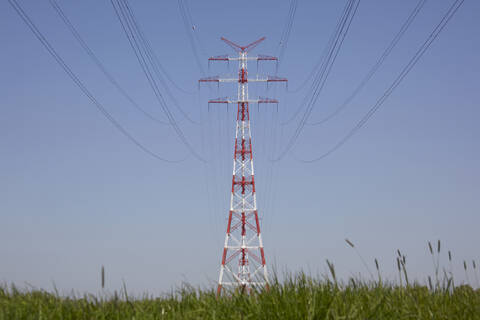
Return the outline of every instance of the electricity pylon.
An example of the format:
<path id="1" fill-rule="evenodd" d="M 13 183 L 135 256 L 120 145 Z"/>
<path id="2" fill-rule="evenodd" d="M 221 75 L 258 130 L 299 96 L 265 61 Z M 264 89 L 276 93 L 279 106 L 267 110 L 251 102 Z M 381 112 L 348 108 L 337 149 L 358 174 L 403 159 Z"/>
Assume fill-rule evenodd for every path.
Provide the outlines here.
<path id="1" fill-rule="evenodd" d="M 237 58 L 226 55 L 211 57 L 208 61 L 238 61 L 239 65 L 238 78 L 222 78 L 218 76 L 203 78 L 198 82 L 238 82 L 238 92 L 237 99 L 220 98 L 208 101 L 209 103 L 228 104 L 237 104 L 236 134 L 234 145 L 234 152 L 233 171 L 230 206 L 225 240 L 218 282 L 217 295 L 220 295 L 222 288 L 226 287 L 239 288 L 243 291 L 249 292 L 252 287 L 268 286 L 268 276 L 257 208 L 254 174 L 252 144 L 250 124 L 249 104 L 278 103 L 275 99 L 265 98 L 249 99 L 248 92 L 248 82 L 286 82 L 287 79 L 274 76 L 262 76 L 248 77 L 246 61 L 279 61 L 276 57 L 261 55 L 249 58 L 247 54 L 266 38 L 264 37 L 246 46 L 240 46 L 222 37 L 221 39 L 238 53 Z"/>

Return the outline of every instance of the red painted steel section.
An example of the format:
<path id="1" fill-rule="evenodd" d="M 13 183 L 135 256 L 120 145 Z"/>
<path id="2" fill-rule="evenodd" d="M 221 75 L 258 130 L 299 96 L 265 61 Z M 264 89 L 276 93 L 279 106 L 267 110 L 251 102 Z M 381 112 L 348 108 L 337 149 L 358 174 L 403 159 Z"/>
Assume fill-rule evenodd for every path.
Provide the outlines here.
<path id="1" fill-rule="evenodd" d="M 232 212 L 230 209 L 229 214 L 227 229 L 227 234 L 231 234 L 230 233 L 232 218 Z"/>
<path id="2" fill-rule="evenodd" d="M 225 265 L 225 261 L 227 253 L 227 248 L 225 247 L 223 252 L 222 259 L 222 265 Z"/>
<path id="3" fill-rule="evenodd" d="M 241 69 L 241 70 L 239 74 L 239 83 L 244 83 L 248 82 L 247 73 L 248 72 L 244 69 Z"/>
<path id="4" fill-rule="evenodd" d="M 258 215 L 257 211 L 254 212 L 255 215 L 257 234 L 260 234 L 260 227 Z"/>
<path id="5" fill-rule="evenodd" d="M 265 265 L 266 263 L 265 259 L 264 248 L 262 247 L 260 248 L 262 263 L 262 265 Z"/>

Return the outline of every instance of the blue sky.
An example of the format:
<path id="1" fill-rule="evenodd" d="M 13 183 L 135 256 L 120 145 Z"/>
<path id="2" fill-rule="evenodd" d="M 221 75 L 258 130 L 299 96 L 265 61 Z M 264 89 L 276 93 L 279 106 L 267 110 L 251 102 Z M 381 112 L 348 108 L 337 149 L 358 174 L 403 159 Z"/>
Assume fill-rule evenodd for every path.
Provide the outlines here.
<path id="1" fill-rule="evenodd" d="M 63 72 L 6 1 L 0 2 L 0 36 L 4 44 L 0 53 L 0 85 L 2 96 L 0 126 L 0 281 L 51 289 L 53 281 L 59 289 L 98 292 L 100 267 L 105 264 L 108 290 L 120 288 L 123 279 L 134 292 L 164 292 L 186 280 L 194 285 L 210 286 L 217 279 L 226 223 L 231 177 L 234 111 L 222 105 L 207 107 L 207 99 L 236 94 L 234 87 L 197 87 L 197 79 L 203 76 L 195 61 L 176 1 L 130 2 L 135 14 L 161 62 L 176 83 L 194 94 L 186 94 L 172 87 L 173 94 L 187 113 L 202 125 L 189 124 L 171 104 L 170 108 L 192 145 L 210 161 L 205 165 L 189 155 L 171 128 L 156 124 L 131 107 L 89 59 L 47 1 L 20 1 L 21 5 L 76 74 L 122 125 L 145 145 L 165 157 L 174 159 L 189 158 L 180 164 L 163 163 L 142 152 L 111 125 Z M 395 249 L 405 252 L 411 275 L 421 281 L 434 271 L 426 242 L 441 239 L 444 250 L 452 250 L 456 278 L 464 279 L 463 260 L 480 259 L 477 249 L 480 201 L 479 100 L 479 2 L 467 0 L 428 51 L 367 125 L 339 150 L 319 162 L 305 164 L 296 160 L 317 157 L 338 141 L 380 97 L 441 18 L 453 1 L 427 1 L 413 24 L 374 77 L 344 112 L 321 127 L 306 127 L 292 153 L 274 165 L 269 161 L 292 134 L 299 121 L 281 125 L 296 111 L 309 86 L 298 93 L 288 93 L 283 86 L 250 88 L 250 94 L 279 98 L 279 109 L 266 105 L 251 109 L 257 191 L 267 262 L 283 269 L 323 273 L 326 269 L 325 258 L 334 262 L 341 277 L 367 272 L 355 252 L 344 243 L 346 237 L 355 243 L 372 270 L 375 256 L 379 261 L 385 277 L 396 280 Z M 251 54 L 278 54 L 278 43 L 287 18 L 290 1 L 187 1 L 200 44 L 197 49 L 204 69 L 210 74 L 236 73 L 234 65 L 207 65 L 208 56 L 235 52 L 219 40 L 222 35 L 243 45 L 265 35 L 268 39 Z M 362 1 L 330 76 L 311 116 L 312 121 L 322 119 L 351 93 L 396 33 L 418 1 Z M 140 105 L 159 118 L 165 119 L 126 39 L 109 1 L 58 2 L 97 56 Z M 321 55 L 343 7 L 344 1 L 299 1 L 291 34 L 278 74 L 289 78 L 289 90 L 299 87 Z M 257 71 L 272 74 L 276 69 L 267 63 Z M 257 66 L 253 63 L 248 70 L 254 75 Z M 448 267 L 446 252 L 442 250 L 444 265 Z"/>

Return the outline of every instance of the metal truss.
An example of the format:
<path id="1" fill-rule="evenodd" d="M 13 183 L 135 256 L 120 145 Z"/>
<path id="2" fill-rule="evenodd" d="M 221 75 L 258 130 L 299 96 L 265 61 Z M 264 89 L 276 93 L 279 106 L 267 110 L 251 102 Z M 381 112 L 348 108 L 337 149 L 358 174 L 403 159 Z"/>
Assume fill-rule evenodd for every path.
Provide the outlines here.
<path id="1" fill-rule="evenodd" d="M 248 77 L 247 66 L 247 61 L 279 61 L 276 57 L 261 55 L 254 57 L 248 57 L 248 52 L 254 48 L 266 38 L 262 37 L 246 46 L 240 46 L 222 37 L 221 39 L 238 53 L 237 58 L 226 55 L 211 57 L 208 61 L 239 61 L 238 78 L 214 76 L 200 79 L 198 83 L 207 82 L 238 82 L 238 90 L 237 99 L 232 99 L 227 97 L 210 100 L 208 104 L 237 104 L 236 132 L 234 146 L 234 156 L 230 208 L 228 216 L 227 228 L 218 282 L 217 295 L 221 294 L 222 288 L 229 287 L 248 292 L 254 287 L 261 287 L 268 286 L 268 276 L 257 208 L 254 173 L 249 107 L 252 103 L 257 104 L 270 103 L 279 104 L 276 99 L 261 97 L 254 99 L 249 99 L 248 92 L 248 82 L 287 82 L 287 79 L 274 76 L 260 76 Z"/>

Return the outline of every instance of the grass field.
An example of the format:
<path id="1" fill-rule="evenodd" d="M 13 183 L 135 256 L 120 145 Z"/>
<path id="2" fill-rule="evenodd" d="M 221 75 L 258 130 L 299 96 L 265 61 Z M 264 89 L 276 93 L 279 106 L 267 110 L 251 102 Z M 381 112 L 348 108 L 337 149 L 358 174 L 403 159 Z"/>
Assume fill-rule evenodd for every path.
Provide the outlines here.
<path id="1" fill-rule="evenodd" d="M 268 289 L 253 290 L 249 295 L 238 291 L 228 292 L 217 298 L 215 288 L 207 289 L 198 289 L 184 284 L 180 289 L 161 297 L 148 296 L 136 297 L 129 295 L 125 286 L 122 292 L 97 296 L 89 294 L 81 296 L 67 296 L 34 289 L 21 290 L 13 286 L 0 286 L 0 320 L 9 319 L 202 319 L 409 319 L 480 319 L 480 293 L 476 262 L 472 261 L 472 271 L 477 284 L 477 290 L 468 285 L 455 283 L 452 272 L 440 267 L 440 240 L 435 249 L 429 241 L 428 249 L 432 257 L 433 267 L 433 275 L 428 277 L 427 286 L 413 281 L 408 277 L 406 257 L 397 249 L 398 282 L 394 283 L 382 280 L 380 267 L 374 259 L 377 276 L 373 274 L 353 243 L 346 239 L 347 244 L 355 250 L 371 276 L 369 281 L 351 278 L 346 283 L 337 279 L 334 265 L 326 260 L 330 274 L 314 278 L 301 273 L 294 275 L 286 273 L 283 281 L 279 281 L 275 273 Z M 464 270 L 468 281 L 467 262 L 463 261 Z M 448 250 L 448 261 L 452 264 L 452 255 Z M 102 266 L 102 283 L 104 282 L 104 270 Z"/>
<path id="2" fill-rule="evenodd" d="M 379 281 L 366 283 L 350 279 L 349 284 L 337 284 L 335 279 L 313 279 L 300 274 L 280 283 L 274 282 L 268 291 L 260 291 L 247 295 L 236 292 L 217 299 L 214 290 L 199 290 L 186 286 L 169 295 L 157 298 L 147 296 L 134 298 L 122 293 L 115 293 L 107 297 L 98 297 L 91 295 L 80 297 L 63 297 L 53 293 L 32 290 L 24 291 L 11 287 L 0 288 L 0 319 L 480 319 L 480 291 L 466 285 L 433 289 L 417 284 L 400 286 L 396 285 L 386 285 Z"/>

